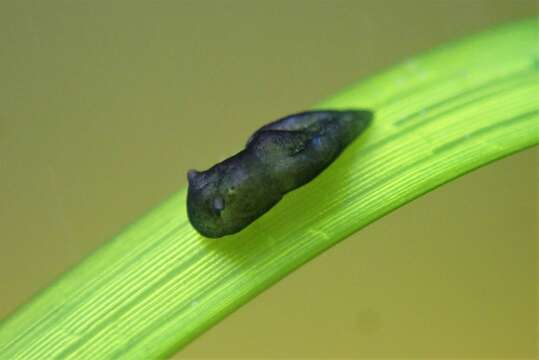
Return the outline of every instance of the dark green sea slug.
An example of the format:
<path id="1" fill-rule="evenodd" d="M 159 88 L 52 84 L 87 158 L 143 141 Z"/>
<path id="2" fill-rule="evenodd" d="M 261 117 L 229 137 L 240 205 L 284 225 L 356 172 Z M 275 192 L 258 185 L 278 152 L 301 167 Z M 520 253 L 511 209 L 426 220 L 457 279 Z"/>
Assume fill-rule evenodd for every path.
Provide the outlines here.
<path id="1" fill-rule="evenodd" d="M 187 209 L 190 222 L 199 233 L 206 237 L 217 238 L 240 231 L 275 205 L 286 193 L 307 183 L 325 169 L 369 124 L 373 116 L 372 112 L 365 110 L 349 110 L 345 111 L 312 111 L 291 115 L 264 126 L 255 132 L 248 141 L 244 150 L 204 171 L 189 170 L 188 175 L 189 186 L 187 200 Z"/>

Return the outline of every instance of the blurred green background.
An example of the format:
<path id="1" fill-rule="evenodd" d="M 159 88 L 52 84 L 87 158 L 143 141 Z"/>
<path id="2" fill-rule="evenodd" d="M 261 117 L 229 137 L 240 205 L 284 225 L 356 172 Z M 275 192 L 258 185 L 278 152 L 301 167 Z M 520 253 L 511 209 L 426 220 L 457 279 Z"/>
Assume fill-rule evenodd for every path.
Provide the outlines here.
<path id="1" fill-rule="evenodd" d="M 188 168 L 204 169 L 239 150 L 251 132 L 266 122 L 309 107 L 355 81 L 441 43 L 499 24 L 539 14 L 537 0 L 299 1 L 31 1 L 3 0 L 0 4 L 0 310 L 1 319 L 173 191 L 186 184 L 185 174 Z M 538 265 L 539 152 L 537 147 L 495 163 L 432 192 L 352 236 L 297 271 L 218 324 L 179 353 L 177 358 L 228 357 L 360 357 L 533 357 L 538 352 Z"/>

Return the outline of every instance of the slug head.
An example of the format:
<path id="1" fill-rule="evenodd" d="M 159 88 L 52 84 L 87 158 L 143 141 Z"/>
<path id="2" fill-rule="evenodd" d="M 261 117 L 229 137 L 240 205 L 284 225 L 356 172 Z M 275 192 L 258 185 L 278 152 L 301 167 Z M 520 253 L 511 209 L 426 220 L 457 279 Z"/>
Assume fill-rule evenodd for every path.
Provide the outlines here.
<path id="1" fill-rule="evenodd" d="M 217 238 L 240 231 L 281 199 L 280 192 L 267 176 L 262 173 L 262 169 L 252 162 L 252 157 L 238 155 L 218 164 L 206 171 L 200 172 L 193 170 L 188 171 L 189 185 L 187 203 L 188 216 L 190 221 L 197 231 L 204 236 L 212 238 Z"/>

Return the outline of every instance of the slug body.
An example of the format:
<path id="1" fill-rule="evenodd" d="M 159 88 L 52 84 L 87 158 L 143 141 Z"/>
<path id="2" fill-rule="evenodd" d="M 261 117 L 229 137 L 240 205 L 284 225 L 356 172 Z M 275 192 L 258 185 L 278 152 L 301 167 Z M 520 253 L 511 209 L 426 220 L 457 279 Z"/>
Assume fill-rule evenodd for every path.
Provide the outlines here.
<path id="1" fill-rule="evenodd" d="M 307 183 L 325 169 L 369 124 L 373 116 L 372 112 L 364 110 L 352 110 L 348 111 L 312 111 L 291 115 L 264 126 L 255 132 L 248 141 L 244 150 L 205 171 L 189 170 L 188 175 L 189 186 L 187 200 L 187 208 L 189 220 L 197 231 L 205 237 L 217 238 L 240 231 L 275 205 L 286 193 Z"/>

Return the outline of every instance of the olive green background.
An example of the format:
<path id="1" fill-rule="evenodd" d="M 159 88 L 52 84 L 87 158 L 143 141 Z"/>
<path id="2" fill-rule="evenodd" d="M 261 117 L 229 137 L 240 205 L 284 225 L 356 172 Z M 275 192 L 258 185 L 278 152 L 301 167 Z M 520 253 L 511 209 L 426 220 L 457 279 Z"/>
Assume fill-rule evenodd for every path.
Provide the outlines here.
<path id="1" fill-rule="evenodd" d="M 9 313 L 158 202 L 186 184 L 185 173 L 190 168 L 204 169 L 239 150 L 252 132 L 266 122 L 295 111 L 303 110 L 350 84 L 438 44 L 502 23 L 539 14 L 536 0 L 297 1 L 36 1 L 2 0 L 0 10 L 0 319 Z M 357 358 L 534 357 L 538 350 L 538 265 L 539 152 L 536 147 L 488 166 L 451 183 L 411 203 L 354 235 L 298 270 L 217 325 L 180 352 L 177 358 L 226 357 Z"/>

